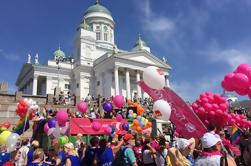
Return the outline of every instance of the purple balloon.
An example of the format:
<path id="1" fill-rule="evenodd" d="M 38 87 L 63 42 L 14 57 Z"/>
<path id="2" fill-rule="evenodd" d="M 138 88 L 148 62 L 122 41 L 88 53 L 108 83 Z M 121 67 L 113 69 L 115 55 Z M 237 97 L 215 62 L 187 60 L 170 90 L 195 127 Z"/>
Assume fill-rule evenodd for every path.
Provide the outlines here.
<path id="1" fill-rule="evenodd" d="M 56 126 L 56 120 L 54 119 L 50 119 L 48 122 L 48 127 L 51 128 L 55 128 Z"/>
<path id="2" fill-rule="evenodd" d="M 103 107 L 104 111 L 109 112 L 111 112 L 113 108 L 113 106 L 111 102 L 106 101 L 103 105 Z"/>
<path id="3" fill-rule="evenodd" d="M 129 129 L 129 127 L 128 123 L 124 123 L 122 126 L 122 129 L 126 131 L 130 130 Z"/>

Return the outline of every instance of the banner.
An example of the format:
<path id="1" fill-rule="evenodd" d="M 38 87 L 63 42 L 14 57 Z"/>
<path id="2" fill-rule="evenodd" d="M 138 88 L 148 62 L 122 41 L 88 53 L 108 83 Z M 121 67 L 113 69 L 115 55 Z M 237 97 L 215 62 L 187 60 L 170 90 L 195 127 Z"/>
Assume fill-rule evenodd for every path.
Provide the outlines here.
<path id="1" fill-rule="evenodd" d="M 197 138 L 201 138 L 206 131 L 207 129 L 190 107 L 188 106 L 186 102 L 181 99 L 176 93 L 169 88 L 166 87 L 161 90 L 156 90 L 149 87 L 142 81 L 141 82 L 140 80 L 139 85 L 154 101 L 162 99 L 168 102 L 170 105 L 172 109 L 170 120 L 176 127 L 176 131 L 186 138 L 190 138 L 193 137 Z"/>
<path id="2" fill-rule="evenodd" d="M 113 125 L 117 134 L 126 134 L 127 132 L 128 131 L 121 130 L 120 127 L 123 123 L 127 123 L 127 121 L 125 120 L 120 121 L 122 122 L 118 122 L 114 119 L 99 119 L 81 118 L 71 118 L 70 121 L 70 134 L 76 134 L 80 133 L 82 134 L 97 135 L 101 135 L 105 134 L 104 131 L 104 129 L 106 126 Z M 92 127 L 92 123 L 95 121 L 101 123 L 102 125 L 101 129 L 98 131 L 93 130 Z"/>

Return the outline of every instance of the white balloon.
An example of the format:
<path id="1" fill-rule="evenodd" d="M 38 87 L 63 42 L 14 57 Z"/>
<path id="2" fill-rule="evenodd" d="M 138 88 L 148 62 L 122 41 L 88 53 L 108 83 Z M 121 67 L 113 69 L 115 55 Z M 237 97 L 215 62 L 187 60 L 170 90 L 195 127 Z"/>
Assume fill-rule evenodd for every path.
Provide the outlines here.
<path id="1" fill-rule="evenodd" d="M 166 121 L 169 121 L 171 113 L 171 106 L 164 100 L 156 100 L 158 101 L 154 102 L 153 107 L 153 112 L 156 118 L 159 119 Z"/>
<path id="2" fill-rule="evenodd" d="M 159 68 L 154 66 L 150 66 L 146 68 L 145 69 L 143 73 L 143 80 L 146 84 L 148 86 L 154 89 L 161 90 L 163 87 L 164 89 L 165 83 L 165 77 L 163 71 Z"/>
<path id="3" fill-rule="evenodd" d="M 18 141 L 18 140 L 20 137 L 17 133 L 13 133 L 8 137 L 7 142 L 6 144 L 9 151 L 10 152 L 14 151 L 15 149 L 16 151 L 16 145 Z"/>

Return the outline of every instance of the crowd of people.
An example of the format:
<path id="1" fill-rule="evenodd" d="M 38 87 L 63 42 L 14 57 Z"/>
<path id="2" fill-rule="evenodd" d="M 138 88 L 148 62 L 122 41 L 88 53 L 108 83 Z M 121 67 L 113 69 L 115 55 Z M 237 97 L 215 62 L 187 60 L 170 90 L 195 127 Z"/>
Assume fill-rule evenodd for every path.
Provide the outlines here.
<path id="1" fill-rule="evenodd" d="M 164 135 L 160 135 L 157 137 L 152 137 L 144 135 L 137 138 L 133 135 L 129 133 L 122 135 L 115 135 L 107 138 L 99 136 L 92 136 L 89 142 L 84 142 L 82 134 L 78 134 L 74 143 L 70 142 L 66 143 L 62 146 L 57 142 L 53 142 L 47 151 L 42 149 L 37 140 L 31 142 L 27 139 L 22 140 L 20 147 L 15 151 L 8 153 L 5 145 L 1 145 L 0 160 L 0 165 L 7 166 L 13 166 L 11 165 L 21 166 L 25 165 L 32 166 L 58 165 L 63 166 L 112 166 L 166 166 L 231 166 L 240 165 L 247 166 L 251 165 L 251 134 L 249 130 L 244 132 L 238 144 L 234 145 L 231 144 L 227 133 L 226 132 L 215 133 L 216 129 L 213 124 L 209 126 L 208 132 L 204 134 L 200 140 L 193 138 L 188 139 L 182 138 L 182 136 L 175 132 L 172 140 L 166 140 Z"/>

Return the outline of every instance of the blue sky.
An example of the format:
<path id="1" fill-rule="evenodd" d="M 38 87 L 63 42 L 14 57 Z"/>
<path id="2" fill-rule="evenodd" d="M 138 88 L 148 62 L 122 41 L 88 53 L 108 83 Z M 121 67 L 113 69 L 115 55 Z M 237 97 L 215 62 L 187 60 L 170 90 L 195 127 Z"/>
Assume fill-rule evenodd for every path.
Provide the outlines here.
<path id="1" fill-rule="evenodd" d="M 251 64 L 251 33 L 250 29 L 251 25 L 251 0 L 245 0 L 240 1 L 232 0 L 126 0 L 101 0 L 101 4 L 107 7 L 111 12 L 116 23 L 116 32 L 115 41 L 119 48 L 129 50 L 133 47 L 139 33 L 147 44 L 151 47 L 152 53 L 160 58 L 165 56 L 168 62 L 172 67 L 171 75 L 170 79 L 171 85 L 184 99 L 194 101 L 202 91 L 222 92 L 220 83 L 226 73 L 230 72 L 241 63 L 247 63 Z M 72 54 L 73 37 L 87 7 L 94 4 L 95 0 L 76 0 L 72 1 L 66 0 L 6 0 L 0 2 L 0 81 L 8 81 L 12 91 L 15 91 L 15 82 L 22 64 L 26 62 L 28 53 L 34 54 L 39 53 L 40 63 L 44 63 L 48 58 L 52 58 L 52 54 L 58 48 L 59 42 L 62 48 L 68 55 Z"/>

